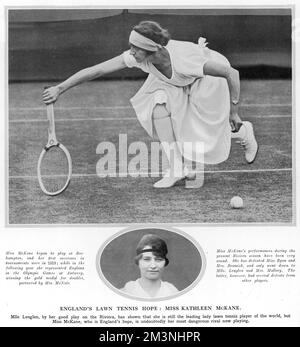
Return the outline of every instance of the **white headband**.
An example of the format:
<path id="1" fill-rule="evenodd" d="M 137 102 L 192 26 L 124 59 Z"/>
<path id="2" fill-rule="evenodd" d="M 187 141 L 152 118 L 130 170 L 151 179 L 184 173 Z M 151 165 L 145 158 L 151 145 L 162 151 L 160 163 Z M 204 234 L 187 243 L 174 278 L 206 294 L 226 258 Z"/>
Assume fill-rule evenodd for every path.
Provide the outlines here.
<path id="1" fill-rule="evenodd" d="M 157 51 L 158 49 L 162 47 L 161 45 L 146 37 L 133 30 L 134 31 L 131 31 L 129 38 L 129 42 L 135 46 L 136 46 L 145 50 L 153 52 Z"/>

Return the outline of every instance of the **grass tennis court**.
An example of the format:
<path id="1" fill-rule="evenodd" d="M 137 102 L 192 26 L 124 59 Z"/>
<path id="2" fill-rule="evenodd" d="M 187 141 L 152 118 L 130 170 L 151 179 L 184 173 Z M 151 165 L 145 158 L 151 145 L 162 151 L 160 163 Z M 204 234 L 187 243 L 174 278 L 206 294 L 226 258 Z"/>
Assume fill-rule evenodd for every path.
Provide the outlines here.
<path id="1" fill-rule="evenodd" d="M 46 109 L 41 100 L 44 83 L 13 83 L 9 87 L 9 224 L 40 224 L 115 223 L 119 224 L 132 223 L 169 223 L 173 224 L 192 223 L 293 223 L 292 166 L 292 86 L 290 80 L 241 80 L 241 101 L 240 114 L 244 120 L 249 120 L 253 123 L 260 148 L 255 164 L 249 165 L 244 161 L 243 152 L 237 143 L 233 142 L 229 159 L 222 164 L 206 166 L 205 183 L 203 187 L 198 189 L 186 189 L 181 185 L 168 189 L 159 190 L 151 187 L 158 177 L 131 177 L 101 178 L 96 175 L 96 165 L 101 156 L 96 153 L 97 145 L 104 140 L 118 144 L 119 134 L 128 134 L 128 144 L 135 141 L 143 141 L 150 147 L 151 140 L 137 120 L 129 101 L 142 84 L 142 80 L 128 81 L 98 81 L 79 86 L 62 95 L 55 106 L 56 128 L 57 138 L 69 149 L 73 162 L 73 176 L 69 189 L 57 197 L 50 197 L 43 194 L 38 184 L 36 171 L 37 161 L 41 150 L 47 141 L 47 132 Z M 233 195 L 239 195 L 244 199 L 245 208 L 241 210 L 234 210 L 229 207 L 229 201 Z"/>

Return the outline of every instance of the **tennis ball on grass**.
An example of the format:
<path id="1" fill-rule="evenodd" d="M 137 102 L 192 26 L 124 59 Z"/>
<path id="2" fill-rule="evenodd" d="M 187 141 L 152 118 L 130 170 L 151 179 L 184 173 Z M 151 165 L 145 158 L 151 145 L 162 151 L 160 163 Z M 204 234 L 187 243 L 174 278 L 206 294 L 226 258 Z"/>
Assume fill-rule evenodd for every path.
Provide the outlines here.
<path id="1" fill-rule="evenodd" d="M 230 203 L 230 207 L 234 209 L 239 209 L 243 208 L 243 200 L 242 198 L 238 196 L 234 196 L 231 200 Z"/>

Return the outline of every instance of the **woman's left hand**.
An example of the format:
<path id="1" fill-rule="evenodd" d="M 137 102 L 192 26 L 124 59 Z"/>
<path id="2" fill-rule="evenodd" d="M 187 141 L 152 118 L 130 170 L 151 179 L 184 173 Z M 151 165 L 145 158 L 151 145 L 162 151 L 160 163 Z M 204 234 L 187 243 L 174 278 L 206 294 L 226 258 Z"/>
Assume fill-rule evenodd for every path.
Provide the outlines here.
<path id="1" fill-rule="evenodd" d="M 238 132 L 242 124 L 242 121 L 238 115 L 238 114 L 235 110 L 231 110 L 229 119 L 232 130 L 232 132 Z"/>

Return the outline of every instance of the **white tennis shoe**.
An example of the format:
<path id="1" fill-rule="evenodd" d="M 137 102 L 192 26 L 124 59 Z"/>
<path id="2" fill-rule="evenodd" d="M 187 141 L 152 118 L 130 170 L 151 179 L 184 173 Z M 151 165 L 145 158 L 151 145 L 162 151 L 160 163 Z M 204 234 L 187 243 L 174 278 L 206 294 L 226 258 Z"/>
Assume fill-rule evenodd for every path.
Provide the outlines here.
<path id="1" fill-rule="evenodd" d="M 186 179 L 191 180 L 195 179 L 196 175 L 196 173 L 191 171 L 189 171 L 187 167 L 185 167 L 179 172 L 173 173 L 172 174 L 170 169 L 167 169 L 162 179 L 156 182 L 153 186 L 155 188 L 168 188 L 172 187 L 177 183 L 181 181 Z"/>
<path id="2" fill-rule="evenodd" d="M 248 121 L 243 121 L 243 125 L 245 126 L 246 132 L 245 137 L 241 139 L 241 144 L 244 149 L 245 153 L 245 158 L 248 164 L 250 164 L 254 162 L 256 158 L 258 151 L 258 144 L 255 137 L 252 123 Z"/>

